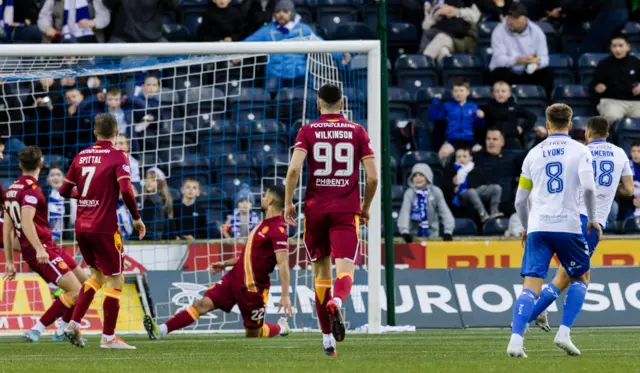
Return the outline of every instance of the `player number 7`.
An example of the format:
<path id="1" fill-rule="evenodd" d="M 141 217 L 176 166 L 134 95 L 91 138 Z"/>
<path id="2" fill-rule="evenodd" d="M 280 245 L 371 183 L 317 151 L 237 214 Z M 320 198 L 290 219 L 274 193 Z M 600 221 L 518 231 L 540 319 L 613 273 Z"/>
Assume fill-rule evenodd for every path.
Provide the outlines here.
<path id="1" fill-rule="evenodd" d="M 84 182 L 84 185 L 81 196 L 84 197 L 87 195 L 91 182 L 96 170 L 96 166 L 92 166 L 88 167 L 82 167 L 82 174 L 83 178 L 86 174 L 87 176 Z"/>

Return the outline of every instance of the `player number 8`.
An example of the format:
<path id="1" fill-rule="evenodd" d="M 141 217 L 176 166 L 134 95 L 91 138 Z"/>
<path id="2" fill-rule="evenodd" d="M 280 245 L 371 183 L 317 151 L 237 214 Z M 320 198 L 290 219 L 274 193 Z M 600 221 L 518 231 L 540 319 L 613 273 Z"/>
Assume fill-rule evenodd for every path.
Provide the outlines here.
<path id="1" fill-rule="evenodd" d="M 561 162 L 553 162 L 546 165 L 546 175 L 550 178 L 547 183 L 547 188 L 549 193 L 553 194 L 562 192 L 564 188 L 563 180 L 561 179 L 563 168 Z"/>

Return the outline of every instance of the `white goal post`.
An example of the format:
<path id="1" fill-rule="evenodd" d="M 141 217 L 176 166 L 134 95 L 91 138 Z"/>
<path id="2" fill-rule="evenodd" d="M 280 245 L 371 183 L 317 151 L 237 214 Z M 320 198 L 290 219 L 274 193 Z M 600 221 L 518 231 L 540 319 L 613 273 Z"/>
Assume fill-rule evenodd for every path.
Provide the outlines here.
<path id="1" fill-rule="evenodd" d="M 376 156 L 376 169 L 381 173 L 381 87 L 381 58 L 379 41 L 306 41 L 207 43 L 153 43 L 131 44 L 65 44 L 3 45 L 0 51 L 0 79 L 5 80 L 15 76 L 14 67 L 15 60 L 33 58 L 34 64 L 28 68 L 32 71 L 45 70 L 58 63 L 58 69 L 64 69 L 65 58 L 121 57 L 164 56 L 176 56 L 239 55 L 275 54 L 346 53 L 366 54 L 367 58 L 366 77 L 367 75 L 366 98 L 367 125 L 372 147 Z M 368 333 L 377 334 L 381 332 L 381 293 L 383 289 L 381 281 L 382 216 L 381 193 L 382 184 L 373 199 L 367 233 L 368 249 L 368 261 L 366 265 L 368 276 L 368 300 L 367 305 Z M 26 65 L 22 62 L 21 69 Z M 389 268 L 393 269 L 392 263 Z"/>

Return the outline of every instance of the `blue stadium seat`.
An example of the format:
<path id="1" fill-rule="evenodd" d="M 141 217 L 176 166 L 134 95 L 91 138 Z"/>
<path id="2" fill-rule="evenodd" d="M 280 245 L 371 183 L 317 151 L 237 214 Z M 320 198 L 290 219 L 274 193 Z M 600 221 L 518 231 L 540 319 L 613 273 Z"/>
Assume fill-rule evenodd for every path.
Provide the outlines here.
<path id="1" fill-rule="evenodd" d="M 494 29 L 498 24 L 498 22 L 480 22 L 477 24 L 478 30 L 478 49 L 485 47 L 489 47 L 491 44 L 491 36 Z"/>
<path id="2" fill-rule="evenodd" d="M 389 115 L 389 120 L 412 117 L 412 115 L 410 103 L 412 102 L 412 98 L 409 92 L 403 88 L 397 87 L 388 87 Z"/>
<path id="3" fill-rule="evenodd" d="M 169 23 L 165 23 L 162 27 L 163 35 L 167 40 L 169 42 L 184 42 L 189 40 L 190 35 L 188 29 L 184 26 L 179 24 Z"/>
<path id="4" fill-rule="evenodd" d="M 204 10 L 195 8 L 193 9 L 185 9 L 182 25 L 187 31 L 190 40 L 196 40 L 198 31 L 203 19 L 202 15 Z"/>
<path id="5" fill-rule="evenodd" d="M 471 85 L 482 85 L 483 72 L 482 71 L 483 67 L 482 62 L 478 56 L 469 54 L 455 54 L 451 56 L 444 58 L 443 63 L 442 76 L 443 80 L 442 82 L 445 87 L 450 87 L 454 78 L 459 77 L 466 77 Z"/>
<path id="6" fill-rule="evenodd" d="M 194 7 L 205 8 L 209 5 L 210 1 L 208 0 L 182 0 L 182 4 L 181 4 L 183 8 L 189 8 Z"/>
<path id="7" fill-rule="evenodd" d="M 551 54 L 549 57 L 549 68 L 551 68 L 554 74 L 554 84 L 559 85 L 574 84 L 574 76 L 572 71 L 573 67 L 573 61 L 570 55 L 566 54 Z"/>
<path id="8" fill-rule="evenodd" d="M 605 53 L 587 53 L 580 56 L 578 62 L 579 75 L 580 83 L 586 86 L 590 86 L 596 67 L 601 60 L 609 56 L 609 54 Z"/>
<path id="9" fill-rule="evenodd" d="M 485 68 L 489 68 L 488 67 L 491 61 L 493 49 L 489 46 L 478 46 L 476 53 L 480 58 L 482 63 Z"/>
<path id="10" fill-rule="evenodd" d="M 640 23 L 638 22 L 632 21 L 626 23 L 624 28 L 620 32 L 625 35 L 629 43 L 636 43 L 640 42 Z"/>
<path id="11" fill-rule="evenodd" d="M 410 55 L 405 55 L 401 56 L 396 60 L 395 65 L 396 76 L 398 81 L 399 86 L 411 92 L 415 92 L 419 89 L 425 87 L 436 86 L 438 82 L 438 72 L 434 61 L 429 57 L 418 54 L 414 54 Z"/>
<path id="12" fill-rule="evenodd" d="M 329 37 L 336 40 L 372 40 L 376 39 L 375 33 L 368 28 L 366 24 L 359 22 L 349 22 L 345 23 L 342 23 L 337 26 L 334 31 Z"/>
<path id="13" fill-rule="evenodd" d="M 308 6 L 304 5 L 296 5 L 296 13 L 301 16 L 301 20 L 302 22 L 310 25 L 313 21 L 313 12 Z"/>
<path id="14" fill-rule="evenodd" d="M 547 106 L 546 94 L 543 87 L 532 85 L 512 85 L 512 91 L 513 95 L 518 103 L 533 112 L 539 117 L 543 117 Z"/>
<path id="15" fill-rule="evenodd" d="M 508 229 L 509 223 L 509 218 L 498 218 L 496 219 L 491 219 L 486 222 L 483 227 L 483 235 L 496 236 L 500 236 L 504 235 L 504 232 Z"/>
<path id="16" fill-rule="evenodd" d="M 209 114 L 216 112 L 222 112 L 225 108 L 225 93 L 218 89 L 208 86 L 203 86 L 201 87 L 189 88 L 186 92 L 186 97 L 185 101 L 187 105 L 187 115 Z"/>
<path id="17" fill-rule="evenodd" d="M 413 53 L 417 52 L 419 36 L 418 31 L 413 24 L 405 22 L 392 22 L 388 24 L 387 34 L 388 32 L 388 51 L 390 60 L 394 60 L 400 55 Z"/>
<path id="18" fill-rule="evenodd" d="M 615 130 L 614 139 L 616 139 L 616 143 L 630 155 L 631 142 L 640 140 L 640 119 L 626 118 L 616 122 L 615 126 Z"/>
<path id="19" fill-rule="evenodd" d="M 584 140 L 585 136 L 586 124 L 589 118 L 587 117 L 576 116 L 572 117 L 572 128 L 570 134 L 572 138 L 576 139 L 580 139 Z"/>
<path id="20" fill-rule="evenodd" d="M 394 210 L 399 210 L 401 207 L 403 200 L 404 192 L 405 188 L 401 185 L 392 185 L 392 205 Z"/>
<path id="21" fill-rule="evenodd" d="M 329 37 L 332 37 L 335 33 L 339 25 L 340 26 L 349 23 L 354 22 L 357 20 L 356 16 L 354 12 L 347 9 L 341 8 L 336 9 L 332 8 L 326 8 L 318 10 L 317 17 L 317 24 L 325 28 L 326 28 Z"/>
<path id="22" fill-rule="evenodd" d="M 377 24 L 377 10 L 375 6 L 362 6 L 361 9 L 361 18 L 364 22 L 372 31 L 376 32 Z M 402 8 L 401 6 L 391 6 L 390 2 L 387 2 L 387 24 L 395 22 L 402 22 L 403 19 Z"/>
<path id="23" fill-rule="evenodd" d="M 640 233 L 640 217 L 633 217 L 633 216 L 625 219 L 623 223 L 622 233 L 625 234 L 636 234 Z"/>
<path id="24" fill-rule="evenodd" d="M 489 103 L 492 98 L 492 86 L 472 86 L 470 89 L 469 99 L 479 105 L 483 105 Z"/>
<path id="25" fill-rule="evenodd" d="M 535 22 L 541 28 L 545 35 L 547 40 L 547 44 L 549 53 L 555 53 L 558 49 L 557 45 L 557 41 L 556 32 L 552 24 L 547 22 Z"/>
<path id="26" fill-rule="evenodd" d="M 593 115 L 594 108 L 591 102 L 591 96 L 588 88 L 581 85 L 567 85 L 565 86 L 559 86 L 554 88 L 552 95 L 552 101 L 555 103 L 564 103 L 569 105 L 572 107 L 574 116 L 589 116 Z"/>
<path id="27" fill-rule="evenodd" d="M 475 223 L 472 219 L 462 218 L 455 218 L 455 226 L 453 234 L 455 236 L 474 236 L 478 234 L 478 229 Z"/>

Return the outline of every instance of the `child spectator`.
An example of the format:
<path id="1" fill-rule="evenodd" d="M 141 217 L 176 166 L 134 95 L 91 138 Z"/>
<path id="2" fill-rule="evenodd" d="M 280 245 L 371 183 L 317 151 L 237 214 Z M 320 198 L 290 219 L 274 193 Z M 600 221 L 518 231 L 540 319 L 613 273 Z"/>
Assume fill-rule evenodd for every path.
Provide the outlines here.
<path id="1" fill-rule="evenodd" d="M 408 243 L 412 242 L 414 236 L 423 237 L 438 237 L 441 222 L 444 228 L 444 240 L 449 242 L 452 238 L 452 234 L 455 227 L 455 220 L 445 200 L 442 190 L 438 187 L 432 184 L 433 176 L 433 172 L 427 164 L 419 163 L 413 166 L 408 183 L 410 187 L 405 191 L 402 205 L 398 219 L 398 228 L 404 239 Z"/>
<path id="2" fill-rule="evenodd" d="M 228 42 L 241 40 L 243 37 L 243 18 L 241 12 L 234 6 L 230 6 L 231 0 L 211 0 L 207 10 L 203 15 L 203 19 L 198 31 L 198 40 L 214 42 L 223 41 Z"/>
<path id="3" fill-rule="evenodd" d="M 241 189 L 236 196 L 236 204 L 237 208 L 234 210 L 233 215 L 229 217 L 227 222 L 223 228 L 223 236 L 226 238 L 235 238 L 248 237 L 249 233 L 260 223 L 260 218 L 256 212 L 251 209 L 254 203 L 254 198 L 249 187 L 245 185 Z"/>
<path id="4" fill-rule="evenodd" d="M 146 225 L 147 229 L 146 239 L 153 240 L 162 240 L 169 227 L 167 223 L 173 215 L 172 208 L 172 200 L 166 180 L 166 177 L 163 171 L 156 167 L 152 167 L 147 171 L 144 185 L 145 191 L 143 195 L 143 208 L 141 212 L 142 218 Z"/>
<path id="5" fill-rule="evenodd" d="M 444 162 L 458 147 L 474 147 L 474 151 L 481 146 L 476 143 L 474 129 L 484 125 L 484 121 L 481 119 L 484 115 L 475 103 L 466 101 L 470 93 L 469 82 L 464 78 L 456 78 L 453 83 L 453 95 L 454 101 L 441 103 L 442 96 L 439 94 L 435 96 L 432 104 L 429 109 L 429 120 L 434 121 L 446 121 L 446 141 L 439 150 L 439 158 Z"/>
<path id="6" fill-rule="evenodd" d="M 481 110 L 478 114 L 483 119 L 487 126 L 496 127 L 502 130 L 505 138 L 505 149 L 521 149 L 523 144 L 522 136 L 524 132 L 532 130 L 537 119 L 535 114 L 515 102 L 513 98 L 510 86 L 505 81 L 498 81 L 493 86 L 493 98 L 488 104 L 481 106 Z"/>
<path id="7" fill-rule="evenodd" d="M 74 219 L 70 217 L 75 217 L 75 212 L 77 207 L 76 203 L 77 199 L 71 199 L 67 201 L 60 195 L 59 190 L 63 183 L 64 177 L 61 166 L 57 165 L 52 165 L 48 173 L 47 182 L 51 190 L 47 194 L 48 203 L 49 223 L 52 233 L 52 237 L 54 241 L 59 241 L 71 235 L 72 236 L 71 223 Z M 71 234 L 65 234 L 67 232 Z"/>
<path id="8" fill-rule="evenodd" d="M 460 148 L 456 151 L 455 158 L 455 163 L 447 170 L 449 171 L 445 177 L 445 183 L 452 182 L 454 196 L 452 202 L 454 206 L 471 206 L 476 212 L 483 224 L 491 218 L 502 216 L 498 209 L 502 195 L 502 188 L 498 185 L 494 184 L 488 185 L 482 169 L 475 166 L 471 152 L 468 148 Z M 486 211 L 484 203 L 488 203 L 490 207 L 490 216 Z"/>
<path id="9" fill-rule="evenodd" d="M 197 203 L 197 198 L 201 195 L 200 182 L 194 178 L 186 177 L 183 182 L 182 191 L 182 200 L 173 206 L 174 218 L 173 223 L 173 229 L 174 235 L 179 239 L 191 240 L 207 238 L 207 214 L 206 205 L 202 203 Z"/>
<path id="10" fill-rule="evenodd" d="M 121 133 L 120 133 L 116 140 L 116 148 L 117 148 L 127 153 L 129 157 L 130 167 L 131 170 L 130 175 L 131 182 L 134 186 L 136 190 L 139 188 L 141 180 L 140 171 L 140 165 L 138 160 L 132 156 L 129 152 L 130 151 L 129 142 L 127 136 Z"/>
<path id="11" fill-rule="evenodd" d="M 122 108 L 122 103 L 123 103 L 121 91 L 118 87 L 112 86 L 106 91 L 106 112 L 113 115 L 117 119 L 119 133 L 130 137 L 132 134 L 132 128 L 133 118 L 131 110 L 126 110 Z"/>

